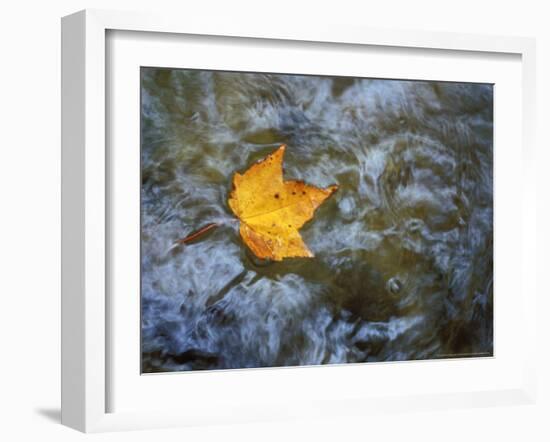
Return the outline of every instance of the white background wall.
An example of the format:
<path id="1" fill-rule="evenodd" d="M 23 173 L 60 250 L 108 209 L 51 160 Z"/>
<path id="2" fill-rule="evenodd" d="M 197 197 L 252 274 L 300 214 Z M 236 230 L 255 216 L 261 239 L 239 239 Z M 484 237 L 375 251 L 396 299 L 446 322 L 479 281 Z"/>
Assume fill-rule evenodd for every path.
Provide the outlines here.
<path id="1" fill-rule="evenodd" d="M 294 0 L 260 1 L 232 0 L 171 1 L 163 0 L 59 0 L 55 1 L 11 0 L 0 6 L 0 208 L 0 439 L 7 441 L 32 440 L 82 441 L 86 436 L 59 426 L 60 291 L 60 17 L 83 8 L 103 8 L 133 10 L 167 10 L 181 14 L 211 14 L 262 21 L 267 26 L 278 26 L 284 19 L 356 24 L 380 28 L 398 28 L 534 36 L 538 45 L 538 103 L 539 251 L 539 344 L 540 400 L 536 406 L 411 413 L 336 420 L 156 431 L 95 435 L 92 439 L 104 441 L 149 440 L 158 438 L 207 441 L 372 439 L 445 440 L 550 440 L 550 395 L 548 343 L 549 327 L 545 321 L 550 304 L 545 296 L 543 267 L 549 244 L 545 226 L 549 224 L 548 195 L 549 186 L 547 128 L 550 120 L 548 80 L 550 76 L 550 13 L 544 9 L 545 1 L 527 0 L 510 2 L 498 1 L 462 0 L 450 2 L 421 0 L 361 1 L 339 0 L 310 2 Z"/>

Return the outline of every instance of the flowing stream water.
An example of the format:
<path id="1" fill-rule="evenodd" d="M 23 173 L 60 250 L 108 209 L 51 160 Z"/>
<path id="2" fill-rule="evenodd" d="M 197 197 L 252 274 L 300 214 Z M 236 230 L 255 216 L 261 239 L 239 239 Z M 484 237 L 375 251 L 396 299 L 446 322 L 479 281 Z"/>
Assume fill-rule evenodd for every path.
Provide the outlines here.
<path id="1" fill-rule="evenodd" d="M 426 81 L 409 81 L 141 68 L 142 130 L 141 246 L 142 372 L 156 372 L 405 360 L 493 355 L 493 89 L 491 85 Z M 237 233 L 239 224 L 227 204 L 234 172 L 242 172 L 284 143 L 287 147 L 284 163 L 285 179 L 299 179 L 321 188 L 338 183 L 339 189 L 299 232 L 316 257 L 264 262 L 253 256 Z M 188 244 L 172 248 L 174 242 L 210 223 L 219 223 L 218 227 Z"/>

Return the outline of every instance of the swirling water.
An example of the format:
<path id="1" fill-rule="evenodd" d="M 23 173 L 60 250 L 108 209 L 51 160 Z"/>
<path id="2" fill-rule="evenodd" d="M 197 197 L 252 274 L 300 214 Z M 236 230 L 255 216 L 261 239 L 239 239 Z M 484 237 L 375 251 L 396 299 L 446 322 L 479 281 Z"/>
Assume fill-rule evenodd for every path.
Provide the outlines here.
<path id="1" fill-rule="evenodd" d="M 408 81 L 141 68 L 142 181 L 141 202 L 142 234 L 142 371 L 150 372 L 305 365 L 493 355 L 493 90 L 491 85 L 426 81 Z M 238 235 L 238 224 L 227 204 L 232 177 L 277 148 L 285 142 L 285 177 L 322 187 L 337 183 L 340 189 L 316 211 L 315 217 L 300 230 L 303 238 L 315 255 L 313 259 L 288 259 L 281 262 L 262 262 L 252 256 Z M 171 249 L 173 242 L 213 221 L 221 225 L 188 245 Z"/>

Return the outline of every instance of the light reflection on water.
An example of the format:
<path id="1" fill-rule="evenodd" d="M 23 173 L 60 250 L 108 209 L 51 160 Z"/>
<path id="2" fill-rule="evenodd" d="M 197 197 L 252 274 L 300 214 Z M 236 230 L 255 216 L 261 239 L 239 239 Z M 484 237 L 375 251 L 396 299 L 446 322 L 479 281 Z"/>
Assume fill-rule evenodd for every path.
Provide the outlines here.
<path id="1" fill-rule="evenodd" d="M 144 372 L 402 360 L 493 354 L 492 173 L 493 93 L 490 85 L 231 73 L 142 68 L 142 343 Z M 227 204 L 233 173 L 243 171 L 285 142 L 288 146 L 285 156 L 285 177 L 304 180 L 321 188 L 336 183 L 340 189 L 318 209 L 313 220 L 300 229 L 304 239 L 316 256 L 312 259 L 292 259 L 277 263 L 261 263 L 251 255 L 238 235 L 238 224 Z M 173 242 L 211 222 L 223 224 L 195 242 L 168 252 Z"/>

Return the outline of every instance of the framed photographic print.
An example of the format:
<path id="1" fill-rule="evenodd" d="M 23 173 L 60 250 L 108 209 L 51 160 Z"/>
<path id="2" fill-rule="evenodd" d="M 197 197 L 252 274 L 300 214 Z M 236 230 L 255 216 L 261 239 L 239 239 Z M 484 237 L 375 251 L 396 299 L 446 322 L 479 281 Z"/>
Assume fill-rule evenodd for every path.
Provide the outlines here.
<path id="1" fill-rule="evenodd" d="M 536 295 L 528 266 L 522 266 L 526 250 L 534 246 L 534 216 L 529 205 L 534 182 L 529 173 L 534 87 L 534 42 L 528 39 L 480 36 L 317 27 L 266 31 L 251 24 L 223 24 L 102 11 L 85 11 L 63 18 L 63 362 L 62 423 L 86 431 L 251 421 L 427 408 L 445 408 L 531 402 L 534 394 L 532 334 Z M 524 165 L 523 187 L 515 184 L 518 162 Z"/>

